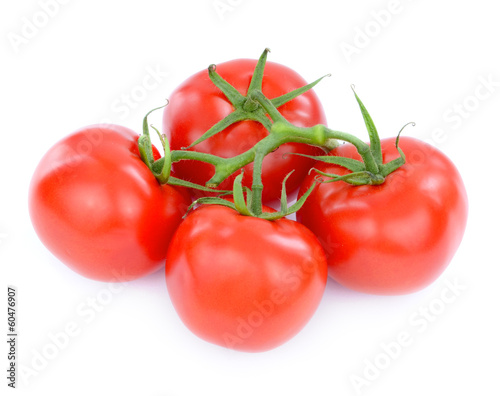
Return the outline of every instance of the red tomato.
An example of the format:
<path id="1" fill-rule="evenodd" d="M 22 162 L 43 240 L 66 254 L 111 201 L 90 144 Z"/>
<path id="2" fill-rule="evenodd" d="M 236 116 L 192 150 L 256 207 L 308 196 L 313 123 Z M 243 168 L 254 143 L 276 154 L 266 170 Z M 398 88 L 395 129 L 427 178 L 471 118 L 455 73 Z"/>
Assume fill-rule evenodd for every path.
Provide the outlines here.
<path id="1" fill-rule="evenodd" d="M 126 281 L 138 278 L 160 269 L 164 263 L 168 244 L 190 202 L 188 194 L 168 185 L 161 186 L 140 158 L 137 144 L 138 134 L 122 126 L 98 125 L 84 128 L 63 139 L 54 145 L 41 160 L 32 178 L 29 194 L 29 207 L 32 223 L 41 241 L 55 256 L 73 270 L 88 278 L 103 281 Z"/>
<path id="2" fill-rule="evenodd" d="M 225 96 L 209 79 L 208 71 L 204 70 L 192 76 L 179 86 L 170 96 L 170 104 L 165 108 L 163 124 L 163 129 L 170 141 L 171 149 L 178 150 L 188 146 L 204 134 L 207 130 L 234 110 L 232 105 Z M 279 199 L 281 190 L 281 182 L 288 173 L 295 169 L 288 181 L 286 189 L 290 192 L 296 190 L 314 162 L 308 158 L 292 155 L 283 157 L 283 154 L 292 152 L 313 155 L 319 155 L 323 152 L 317 148 L 299 143 L 287 143 L 264 158 L 262 178 L 264 187 L 263 202 Z M 233 157 L 250 149 L 269 133 L 259 122 L 246 120 L 235 123 L 216 135 L 193 147 L 192 150 L 211 154 L 226 158 Z M 282 106 L 278 109 L 286 119 L 297 126 L 309 127 L 319 124 L 326 124 L 326 118 L 320 102 L 315 93 L 310 90 Z M 296 72 L 280 64 L 266 62 L 262 88 L 263 92 L 270 100 L 307 84 Z M 240 59 L 218 64 L 216 71 L 243 95 L 246 95 L 257 60 Z M 213 165 L 191 160 L 183 160 L 172 165 L 177 177 L 204 185 L 213 175 L 214 169 Z M 253 164 L 248 164 L 244 169 L 243 185 L 251 188 Z M 221 184 L 219 188 L 229 190 L 238 172 Z M 195 190 L 194 195 L 205 194 Z"/>
<path id="3" fill-rule="evenodd" d="M 170 245 L 166 262 L 166 283 L 174 306 L 185 325 L 195 334 L 206 341 L 232 349 L 253 352 L 264 351 L 277 347 L 298 333 L 307 323 L 320 303 L 326 285 L 327 275 L 326 259 L 322 248 L 317 239 L 307 228 L 296 222 L 286 219 L 271 221 L 241 215 L 232 209 L 218 205 L 206 205 L 200 207 L 188 215 L 178 228 Z"/>
<path id="4" fill-rule="evenodd" d="M 319 185 L 311 195 L 297 215 L 297 219 L 313 231 L 321 241 L 328 257 L 329 275 L 335 280 L 346 287 L 363 292 L 389 295 L 410 293 L 426 287 L 442 273 L 451 260 L 461 241 L 466 225 L 468 206 L 464 184 L 455 166 L 446 156 L 435 148 L 414 138 L 402 137 L 399 144 L 406 156 L 406 164 L 388 176 L 383 184 L 375 186 L 353 186 L 344 182 L 335 182 Z M 394 139 L 384 139 L 381 144 L 385 163 L 399 156 L 394 144 Z M 333 155 L 360 159 L 353 145 L 344 145 L 332 151 Z M 349 173 L 346 169 L 339 166 L 318 163 L 315 167 L 324 172 L 340 174 Z M 302 184 L 299 195 L 306 191 L 316 175 L 313 171 Z"/>

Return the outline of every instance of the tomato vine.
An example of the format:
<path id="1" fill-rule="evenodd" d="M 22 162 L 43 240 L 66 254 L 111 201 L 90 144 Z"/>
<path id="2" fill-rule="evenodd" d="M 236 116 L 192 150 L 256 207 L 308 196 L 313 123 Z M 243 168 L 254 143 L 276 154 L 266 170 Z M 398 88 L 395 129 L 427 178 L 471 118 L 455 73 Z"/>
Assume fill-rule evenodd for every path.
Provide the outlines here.
<path id="1" fill-rule="evenodd" d="M 241 187 L 241 177 L 235 179 L 233 186 L 233 194 L 238 204 L 216 197 L 202 197 L 195 203 L 219 204 L 230 206 L 243 214 L 270 219 L 280 218 L 296 212 L 307 198 L 308 192 L 295 204 L 289 207 L 285 204 L 287 200 L 285 185 L 288 176 L 283 180 L 280 211 L 271 215 L 262 211 L 262 165 L 264 158 L 285 143 L 296 142 L 324 148 L 330 150 L 338 146 L 340 141 L 352 144 L 361 157 L 362 161 L 334 156 L 313 156 L 297 153 L 290 153 L 290 155 L 299 155 L 345 167 L 352 172 L 342 176 L 317 172 L 323 177 L 321 182 L 325 182 L 324 177 L 328 177 L 328 182 L 341 180 L 354 185 L 375 185 L 382 184 L 387 176 L 405 163 L 405 155 L 398 146 L 399 134 L 394 143 L 401 156 L 388 163 L 383 164 L 379 135 L 371 117 L 366 108 L 352 87 L 357 102 L 359 106 L 368 131 L 370 145 L 357 137 L 348 133 L 331 129 L 321 124 L 310 127 L 297 126 L 288 121 L 277 108 L 307 91 L 321 81 L 326 75 L 307 85 L 273 99 L 267 98 L 262 91 L 262 82 L 268 51 L 266 48 L 257 63 L 246 96 L 240 93 L 216 72 L 216 66 L 212 64 L 208 68 L 209 78 L 217 88 L 221 90 L 234 107 L 234 111 L 214 125 L 195 141 L 181 150 L 169 150 L 167 140 L 161 137 L 164 148 L 165 156 L 155 161 L 151 161 L 149 133 L 145 116 L 144 133 L 140 141 L 144 160 L 161 183 L 169 183 L 208 191 L 212 191 L 231 175 L 250 163 L 254 163 L 252 188 L 249 192 Z M 211 154 L 188 150 L 214 136 L 233 124 L 244 120 L 252 120 L 260 123 L 268 130 L 269 134 L 246 151 L 233 157 L 225 158 Z M 192 160 L 204 162 L 214 166 L 214 173 L 204 187 L 168 176 L 171 163 L 184 160 Z"/>

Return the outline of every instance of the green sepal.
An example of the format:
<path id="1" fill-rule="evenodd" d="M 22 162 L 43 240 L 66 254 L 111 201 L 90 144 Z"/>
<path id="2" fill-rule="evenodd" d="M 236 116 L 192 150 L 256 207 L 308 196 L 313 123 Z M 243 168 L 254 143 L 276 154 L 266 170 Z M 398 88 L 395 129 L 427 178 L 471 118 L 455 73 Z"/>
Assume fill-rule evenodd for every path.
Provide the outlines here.
<path id="1" fill-rule="evenodd" d="M 163 162 L 162 166 L 155 170 L 156 161 L 152 164 L 150 168 L 157 179 L 161 184 L 166 184 L 170 176 L 172 160 L 171 159 L 170 145 L 165 135 L 163 135 L 159 132 L 157 128 L 152 125 L 150 126 L 156 131 L 159 138 L 161 142 L 164 153 Z"/>
<path id="2" fill-rule="evenodd" d="M 152 165 L 154 162 L 154 157 L 150 137 L 148 120 L 147 119 L 150 114 L 155 111 L 163 108 L 168 105 L 168 100 L 165 105 L 155 108 L 151 110 L 144 116 L 143 121 L 143 135 L 141 135 L 138 142 L 139 144 L 139 149 L 141 156 L 143 160 L 148 166 L 151 170 Z"/>
<path id="3" fill-rule="evenodd" d="M 164 156 L 162 159 L 162 166 L 158 167 L 157 163 L 154 159 L 153 148 L 150 137 L 149 126 L 147 119 L 150 114 L 155 111 L 163 108 L 168 105 L 168 100 L 165 105 L 150 110 L 143 118 L 143 133 L 138 140 L 138 147 L 141 159 L 146 164 L 160 184 L 166 184 L 170 175 L 171 167 L 170 147 L 165 136 L 160 134 L 160 132 L 153 126 L 159 137 L 164 151 Z"/>
<path id="4" fill-rule="evenodd" d="M 153 152 L 152 151 L 152 147 L 149 135 L 141 135 L 138 140 L 138 147 L 141 159 L 148 167 L 150 169 L 152 169 L 152 166 L 154 162 Z"/>
<path id="5" fill-rule="evenodd" d="M 351 86 L 352 89 L 359 106 L 369 135 L 370 145 L 370 150 L 376 163 L 379 167 L 382 163 L 382 157 L 381 144 L 378 132 L 371 117 L 366 108 L 356 93 L 353 86 Z"/>
<path id="6" fill-rule="evenodd" d="M 273 105 L 271 100 L 266 97 L 262 92 L 263 91 L 255 90 L 249 94 L 251 99 L 259 102 L 260 105 L 270 117 L 274 123 L 281 121 L 288 125 L 291 125 L 281 114 L 277 108 Z"/>
<path id="7" fill-rule="evenodd" d="M 281 218 L 285 217 L 297 212 L 303 205 L 318 183 L 315 182 L 306 192 L 306 193 L 299 198 L 294 204 L 289 207 L 284 211 L 282 210 L 278 212 L 263 213 L 258 217 L 263 219 L 272 221 L 273 220 L 277 220 Z"/>
<path id="8" fill-rule="evenodd" d="M 303 205 L 318 183 L 314 182 L 312 186 L 292 205 L 288 208 L 288 201 L 286 191 L 286 182 L 293 171 L 290 171 L 284 179 L 282 184 L 281 203 L 280 201 L 281 210 L 277 212 L 265 213 L 260 214 L 258 217 L 263 219 L 270 220 L 276 220 L 290 215 L 297 212 Z"/>
<path id="9" fill-rule="evenodd" d="M 337 156 L 328 155 L 324 156 L 314 156 L 298 153 L 287 153 L 284 155 L 296 155 L 305 157 L 309 158 L 326 163 L 337 165 L 344 167 L 353 172 L 357 172 L 365 170 L 365 166 L 363 162 L 355 159 Z"/>
<path id="10" fill-rule="evenodd" d="M 166 107 L 169 103 L 168 99 L 167 102 L 165 105 L 158 107 L 155 108 L 151 110 L 144 116 L 143 121 L 143 134 L 149 136 L 149 125 L 147 119 L 148 116 L 153 112 L 160 109 Z"/>
<path id="11" fill-rule="evenodd" d="M 241 110 L 237 109 L 236 110 L 218 122 L 210 128 L 201 136 L 197 140 L 193 142 L 187 147 L 182 147 L 183 150 L 187 150 L 217 134 L 233 124 L 240 121 L 247 119 L 246 113 Z"/>
<path id="12" fill-rule="evenodd" d="M 281 212 L 284 213 L 288 210 L 288 199 L 286 189 L 286 183 L 291 174 L 295 171 L 293 169 L 292 171 L 288 173 L 285 177 L 282 182 L 281 196 L 280 205 Z"/>
<path id="13" fill-rule="evenodd" d="M 362 171 L 349 173 L 345 175 L 340 175 L 323 172 L 315 168 L 310 171 L 314 171 L 319 174 L 328 178 L 328 181 L 320 178 L 316 179 L 321 183 L 328 183 L 332 182 L 343 181 L 350 184 L 358 186 L 363 185 L 376 185 L 380 184 L 384 182 L 384 178 L 379 175 L 374 175 L 373 173 L 366 171 Z"/>
<path id="14" fill-rule="evenodd" d="M 309 189 L 292 205 L 289 207 L 286 214 L 287 216 L 297 212 L 299 210 L 300 210 L 307 199 L 316 187 L 318 183 L 313 183 Z"/>
<path id="15" fill-rule="evenodd" d="M 247 92 L 251 92 L 254 90 L 262 90 L 262 81 L 263 81 L 265 65 L 267 60 L 267 55 L 270 51 L 270 49 L 266 48 L 261 55 L 255 67 L 249 87 Z"/>
<path id="16" fill-rule="evenodd" d="M 415 122 L 409 122 L 402 127 L 398 134 L 395 142 L 395 146 L 401 156 L 381 166 L 380 170 L 382 175 L 386 176 L 388 175 L 406 163 L 406 156 L 402 150 L 399 146 L 399 142 L 400 136 L 404 128 L 409 125 L 415 126 Z"/>
<path id="17" fill-rule="evenodd" d="M 247 205 L 248 208 L 251 208 L 252 206 L 252 192 L 250 188 L 244 186 L 243 189 L 245 193 Z"/>
<path id="18" fill-rule="evenodd" d="M 280 96 L 275 98 L 271 99 L 271 103 L 277 108 L 292 100 L 311 89 L 315 86 L 322 80 L 326 77 L 331 77 L 331 73 L 323 76 L 311 83 Z"/>
<path id="19" fill-rule="evenodd" d="M 219 205 L 223 206 L 228 207 L 236 211 L 237 211 L 236 207 L 234 203 L 218 197 L 201 197 L 193 202 L 188 208 L 185 213 L 183 217 L 184 218 L 188 215 L 191 210 L 197 205 Z"/>
<path id="20" fill-rule="evenodd" d="M 267 106 L 263 106 L 262 101 L 256 101 L 252 93 L 261 93 L 265 65 L 269 49 L 266 48 L 257 62 L 245 97 L 220 75 L 216 71 L 216 65 L 213 64 L 209 66 L 208 71 L 209 78 L 216 87 L 220 89 L 227 99 L 234 106 L 234 111 L 214 125 L 199 138 L 183 149 L 184 150 L 191 148 L 207 139 L 221 132 L 234 123 L 246 120 L 250 120 L 260 122 L 269 132 L 273 124 L 266 115 L 268 113 L 274 122 L 278 119 L 285 120 L 275 108 L 288 102 L 311 89 L 323 79 L 326 75 L 313 82 L 274 99 L 268 101 Z"/>
<path id="21" fill-rule="evenodd" d="M 216 65 L 213 64 L 209 66 L 208 71 L 209 77 L 213 84 L 222 91 L 222 92 L 230 102 L 235 108 L 242 106 L 245 100 L 244 96 L 216 72 Z"/>
<path id="22" fill-rule="evenodd" d="M 249 216 L 263 219 L 271 221 L 279 219 L 290 215 L 298 211 L 303 205 L 318 183 L 315 181 L 311 187 L 294 204 L 289 207 L 288 206 L 286 190 L 286 181 L 293 172 L 292 170 L 284 179 L 282 183 L 281 204 L 281 210 L 274 212 L 265 212 L 258 214 L 253 213 L 249 208 L 251 205 L 251 190 L 242 186 L 243 173 L 241 173 L 235 178 L 232 191 L 234 203 L 218 197 L 202 197 L 192 203 L 187 212 L 189 212 L 195 205 L 202 204 L 219 204 L 230 208 L 245 216 Z M 247 199 L 245 201 L 245 194 Z"/>
<path id="23" fill-rule="evenodd" d="M 233 197 L 235 206 L 237 211 L 242 215 L 251 216 L 252 214 L 248 208 L 245 199 L 242 183 L 243 176 L 243 172 L 236 177 L 233 183 Z"/>
<path id="24" fill-rule="evenodd" d="M 232 191 L 228 190 L 219 190 L 204 186 L 191 182 L 171 176 L 170 176 L 168 180 L 167 184 L 174 186 L 178 186 L 187 188 L 196 189 L 202 191 L 214 193 L 218 193 L 220 195 L 227 195 L 232 194 Z"/>

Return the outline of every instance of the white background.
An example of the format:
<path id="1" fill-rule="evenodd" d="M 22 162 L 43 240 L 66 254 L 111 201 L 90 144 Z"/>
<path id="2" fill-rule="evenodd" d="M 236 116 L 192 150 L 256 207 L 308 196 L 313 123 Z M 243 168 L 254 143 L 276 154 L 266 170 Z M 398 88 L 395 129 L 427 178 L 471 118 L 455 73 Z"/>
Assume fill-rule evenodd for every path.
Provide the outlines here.
<path id="1" fill-rule="evenodd" d="M 366 379 L 360 393 L 370 395 L 500 394 L 498 378 L 500 352 L 498 311 L 500 274 L 498 254 L 498 168 L 500 88 L 500 26 L 493 0 L 316 1 L 213 0 L 69 1 L 4 1 L 0 7 L 2 38 L 0 45 L 1 182 L 0 233 L 1 286 L 0 303 L 6 305 L 7 284 L 18 288 L 18 359 L 25 373 L 18 372 L 18 394 L 131 395 L 357 395 L 352 376 Z M 352 292 L 330 282 L 316 316 L 298 336 L 278 349 L 259 354 L 235 353 L 199 340 L 182 325 L 169 301 L 162 272 L 120 287 L 87 280 L 70 271 L 45 249 L 32 230 L 27 210 L 27 191 L 32 172 L 44 152 L 55 142 L 80 127 L 106 120 L 140 131 L 142 116 L 150 109 L 162 104 L 172 90 L 190 75 L 212 64 L 240 57 L 257 58 L 265 47 L 270 47 L 269 60 L 289 65 L 310 82 L 327 73 L 333 73 L 316 90 L 326 109 L 329 126 L 365 137 L 363 122 L 350 88 L 352 83 L 372 115 L 383 137 L 394 136 L 403 124 L 414 120 L 417 125 L 404 133 L 432 141 L 456 163 L 467 186 L 470 205 L 468 228 L 462 244 L 447 271 L 426 290 L 403 297 L 378 297 Z M 6 387 L 7 348 L 1 348 L 2 395 Z M 156 84 L 141 87 L 151 70 L 156 70 Z M 412 342 L 398 349 L 394 345 L 403 332 Z M 420 313 L 427 308 L 433 316 L 424 320 Z M 160 112 L 150 119 L 160 127 Z M 384 345 L 392 345 L 392 358 L 384 350 Z M 73 336 L 66 339 L 60 334 L 69 329 Z M 6 335 L 6 314 L 1 327 Z M 133 98 L 125 105 L 124 94 Z"/>

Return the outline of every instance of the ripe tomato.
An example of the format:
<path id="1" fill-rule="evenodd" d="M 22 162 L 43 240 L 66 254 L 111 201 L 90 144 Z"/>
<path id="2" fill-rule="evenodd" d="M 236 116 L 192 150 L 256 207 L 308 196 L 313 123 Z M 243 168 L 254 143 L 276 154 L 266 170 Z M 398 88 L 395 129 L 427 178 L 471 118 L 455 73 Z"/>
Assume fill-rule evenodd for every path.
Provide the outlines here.
<path id="1" fill-rule="evenodd" d="M 181 220 L 190 201 L 187 193 L 168 185 L 161 186 L 148 168 L 140 159 L 137 143 L 138 135 L 129 129 L 120 126 L 98 125 L 84 128 L 63 139 L 54 145 L 41 160 L 32 178 L 29 194 L 29 207 L 31 219 L 35 230 L 43 244 L 60 260 L 73 270 L 88 278 L 103 281 L 128 281 L 156 271 L 163 266 L 169 241 Z"/>
<path id="2" fill-rule="evenodd" d="M 218 205 L 203 205 L 188 215 L 176 231 L 168 251 L 166 263 L 166 281 L 171 300 L 182 321 L 194 334 L 209 342 L 232 349 L 253 352 L 268 350 L 282 344 L 298 333 L 310 319 L 318 306 L 326 286 L 327 268 L 324 252 L 316 237 L 304 226 L 287 218 L 271 221 L 241 215 L 232 209 Z"/>
<path id="3" fill-rule="evenodd" d="M 209 79 L 208 72 L 204 70 L 192 76 L 179 86 L 170 96 L 170 103 L 164 110 L 163 130 L 169 139 L 171 148 L 177 150 L 186 147 L 203 135 L 206 131 L 233 111 L 233 106 L 226 97 Z M 290 192 L 296 190 L 314 162 L 308 158 L 292 155 L 283 157 L 284 154 L 292 152 L 313 155 L 318 155 L 322 153 L 320 149 L 300 143 L 287 143 L 264 158 L 262 180 L 264 186 L 263 202 L 269 202 L 280 198 L 281 182 L 288 173 L 295 169 L 288 181 L 286 189 Z M 216 135 L 194 146 L 191 150 L 207 153 L 226 158 L 233 157 L 250 149 L 269 133 L 259 122 L 247 120 L 235 123 Z M 326 124 L 326 118 L 320 102 L 315 93 L 310 90 L 278 108 L 284 117 L 296 126 L 310 127 L 319 124 Z M 262 87 L 262 91 L 270 100 L 307 84 L 302 77 L 288 67 L 276 63 L 266 62 Z M 248 59 L 238 59 L 217 65 L 217 73 L 233 86 L 243 95 L 246 95 L 257 61 Z M 203 185 L 213 176 L 214 169 L 212 165 L 192 160 L 183 160 L 173 164 L 173 169 L 178 177 Z M 253 164 L 248 164 L 244 169 L 243 185 L 251 188 Z M 230 190 L 235 177 L 238 171 L 220 185 L 221 189 Z M 200 191 L 194 191 L 194 195 L 199 195 Z"/>
<path id="4" fill-rule="evenodd" d="M 414 292 L 430 284 L 442 273 L 451 260 L 461 241 L 466 225 L 468 206 L 464 184 L 456 168 L 446 156 L 435 148 L 414 138 L 402 137 L 399 144 L 406 156 L 406 163 L 400 168 L 387 176 L 383 184 L 375 186 L 353 186 L 342 181 L 322 184 L 317 187 L 297 214 L 297 219 L 313 231 L 321 241 L 328 257 L 329 275 L 339 283 L 351 289 L 374 294 L 401 294 Z M 385 163 L 399 157 L 393 139 L 384 139 L 381 144 Z M 360 159 L 353 145 L 344 145 L 332 150 L 333 155 Z M 340 166 L 319 163 L 314 166 L 321 171 L 342 175 L 349 172 Z M 299 192 L 300 196 L 311 184 L 316 175 L 313 171 L 305 180 Z"/>

